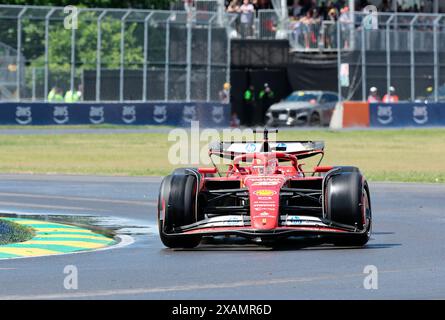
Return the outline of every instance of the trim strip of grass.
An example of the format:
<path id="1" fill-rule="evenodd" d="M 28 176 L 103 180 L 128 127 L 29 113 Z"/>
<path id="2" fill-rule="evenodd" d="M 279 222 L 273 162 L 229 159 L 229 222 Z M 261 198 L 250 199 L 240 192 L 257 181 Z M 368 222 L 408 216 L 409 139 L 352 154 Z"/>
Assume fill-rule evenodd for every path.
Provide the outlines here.
<path id="1" fill-rule="evenodd" d="M 60 174 L 106 175 L 129 176 L 162 176 L 168 174 L 177 167 L 197 167 L 196 163 L 171 164 L 168 156 L 170 148 L 174 144 L 178 145 L 178 141 L 168 141 L 168 133 L 114 133 L 104 134 L 99 132 L 86 134 L 78 133 L 69 133 L 62 135 L 0 135 L 0 173 Z M 278 133 L 277 140 L 324 140 L 326 144 L 324 165 L 350 165 L 358 167 L 370 181 L 422 182 L 445 183 L 445 128 L 426 129 L 362 130 L 341 131 L 319 130 L 284 130 Z M 309 158 L 302 161 L 306 163 L 305 169 L 310 171 L 318 159 Z M 208 141 L 201 141 L 199 148 L 200 154 L 206 154 Z M 185 150 L 190 150 L 192 141 L 184 141 Z M 193 159 L 189 153 L 185 159 Z M 204 167 L 210 163 L 202 163 Z"/>
<path id="2" fill-rule="evenodd" d="M 29 240 L 34 237 L 35 234 L 33 229 L 29 227 L 12 222 L 0 219 L 0 245 L 23 242 Z"/>

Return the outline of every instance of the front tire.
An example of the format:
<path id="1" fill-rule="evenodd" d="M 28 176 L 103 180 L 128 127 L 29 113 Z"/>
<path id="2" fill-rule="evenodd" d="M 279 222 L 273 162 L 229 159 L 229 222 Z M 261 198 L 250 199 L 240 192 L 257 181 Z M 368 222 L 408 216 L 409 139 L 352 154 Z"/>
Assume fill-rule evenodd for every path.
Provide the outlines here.
<path id="1" fill-rule="evenodd" d="M 166 176 L 161 184 L 158 202 L 158 225 L 160 238 L 163 244 L 170 248 L 192 248 L 198 246 L 202 238 L 200 235 L 188 234 L 175 234 L 175 228 L 194 223 L 197 219 L 195 207 L 196 207 L 196 196 L 198 186 L 196 177 L 194 175 L 178 174 Z"/>
<path id="2" fill-rule="evenodd" d="M 334 222 L 354 227 L 358 229 L 358 233 L 333 238 L 333 244 L 340 246 L 364 246 L 369 240 L 371 234 L 372 224 L 372 218 L 370 197 L 368 184 L 358 170 L 348 170 L 336 175 L 331 176 L 327 182 L 326 192 L 327 200 L 326 218 Z"/>

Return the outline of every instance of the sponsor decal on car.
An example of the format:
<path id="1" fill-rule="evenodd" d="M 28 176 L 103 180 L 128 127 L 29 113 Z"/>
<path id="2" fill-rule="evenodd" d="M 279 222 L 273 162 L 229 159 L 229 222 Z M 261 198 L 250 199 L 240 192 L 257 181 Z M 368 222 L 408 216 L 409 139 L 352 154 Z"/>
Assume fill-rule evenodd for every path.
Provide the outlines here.
<path id="1" fill-rule="evenodd" d="M 275 206 L 275 202 L 273 201 L 261 201 L 253 199 L 252 202 L 254 205 L 261 206 Z"/>
<path id="2" fill-rule="evenodd" d="M 266 201 L 270 201 L 274 199 L 272 197 L 268 197 L 258 196 L 258 200 Z"/>
<path id="3" fill-rule="evenodd" d="M 286 151 L 287 145 L 286 143 L 278 143 L 275 148 L 275 149 L 279 150 L 278 149 L 281 151 Z"/>
<path id="4" fill-rule="evenodd" d="M 264 189 L 262 190 L 258 190 L 253 192 L 255 195 L 260 196 L 272 196 L 276 194 L 277 194 L 277 192 L 273 190 Z"/>
<path id="5" fill-rule="evenodd" d="M 272 186 L 277 185 L 281 182 L 279 181 L 258 181 L 260 182 L 256 182 L 252 183 L 252 186 Z"/>
<path id="6" fill-rule="evenodd" d="M 289 225 L 287 226 L 298 225 L 325 225 L 319 218 L 315 217 L 307 216 L 287 215 L 283 215 L 281 216 L 280 217 L 280 221 L 281 219 L 283 225 Z"/>
<path id="7" fill-rule="evenodd" d="M 249 143 L 248 145 L 247 143 L 245 148 L 247 152 L 254 152 L 256 149 L 256 144 L 252 143 Z"/>

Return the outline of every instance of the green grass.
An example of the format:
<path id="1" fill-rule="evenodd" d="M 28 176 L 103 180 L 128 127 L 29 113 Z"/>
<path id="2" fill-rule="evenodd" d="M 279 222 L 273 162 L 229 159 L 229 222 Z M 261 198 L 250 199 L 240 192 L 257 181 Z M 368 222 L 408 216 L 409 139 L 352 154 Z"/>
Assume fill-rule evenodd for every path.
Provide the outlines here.
<path id="1" fill-rule="evenodd" d="M 167 140 L 168 133 L 151 133 L 103 134 L 99 132 L 87 134 L 41 135 L 0 135 L 0 173 L 88 174 L 109 175 L 128 175 L 133 176 L 146 175 L 165 175 L 177 166 L 169 163 L 167 155 L 169 148 L 173 143 Z M 278 134 L 278 140 L 324 140 L 326 144 L 326 155 L 323 163 L 327 165 L 353 165 L 359 167 L 365 174 L 369 180 L 378 181 L 445 182 L 445 129 L 402 129 L 397 130 L 311 131 L 283 131 Z M 314 162 L 309 159 L 304 161 L 310 169 Z"/>
<path id="2" fill-rule="evenodd" d="M 0 245 L 3 245 L 11 243 L 23 242 L 28 240 L 34 237 L 34 231 L 30 228 L 13 222 L 0 219 Z"/>

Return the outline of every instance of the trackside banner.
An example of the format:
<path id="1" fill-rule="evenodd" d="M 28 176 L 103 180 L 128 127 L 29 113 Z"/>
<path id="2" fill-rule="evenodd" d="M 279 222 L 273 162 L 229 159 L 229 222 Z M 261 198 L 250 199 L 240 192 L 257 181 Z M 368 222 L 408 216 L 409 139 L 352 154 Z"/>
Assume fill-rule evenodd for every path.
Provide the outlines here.
<path id="1" fill-rule="evenodd" d="M 10 125 L 14 124 L 27 125 L 64 125 L 87 124 L 105 124 L 140 125 L 158 125 L 189 126 L 191 121 L 200 121 L 200 127 L 224 127 L 230 124 L 230 105 L 218 103 L 202 103 L 197 103 L 68 103 L 0 103 L 0 125 Z"/>
<path id="2" fill-rule="evenodd" d="M 400 127 L 445 126 L 445 103 L 371 103 L 369 107 L 370 111 L 370 127 Z"/>

